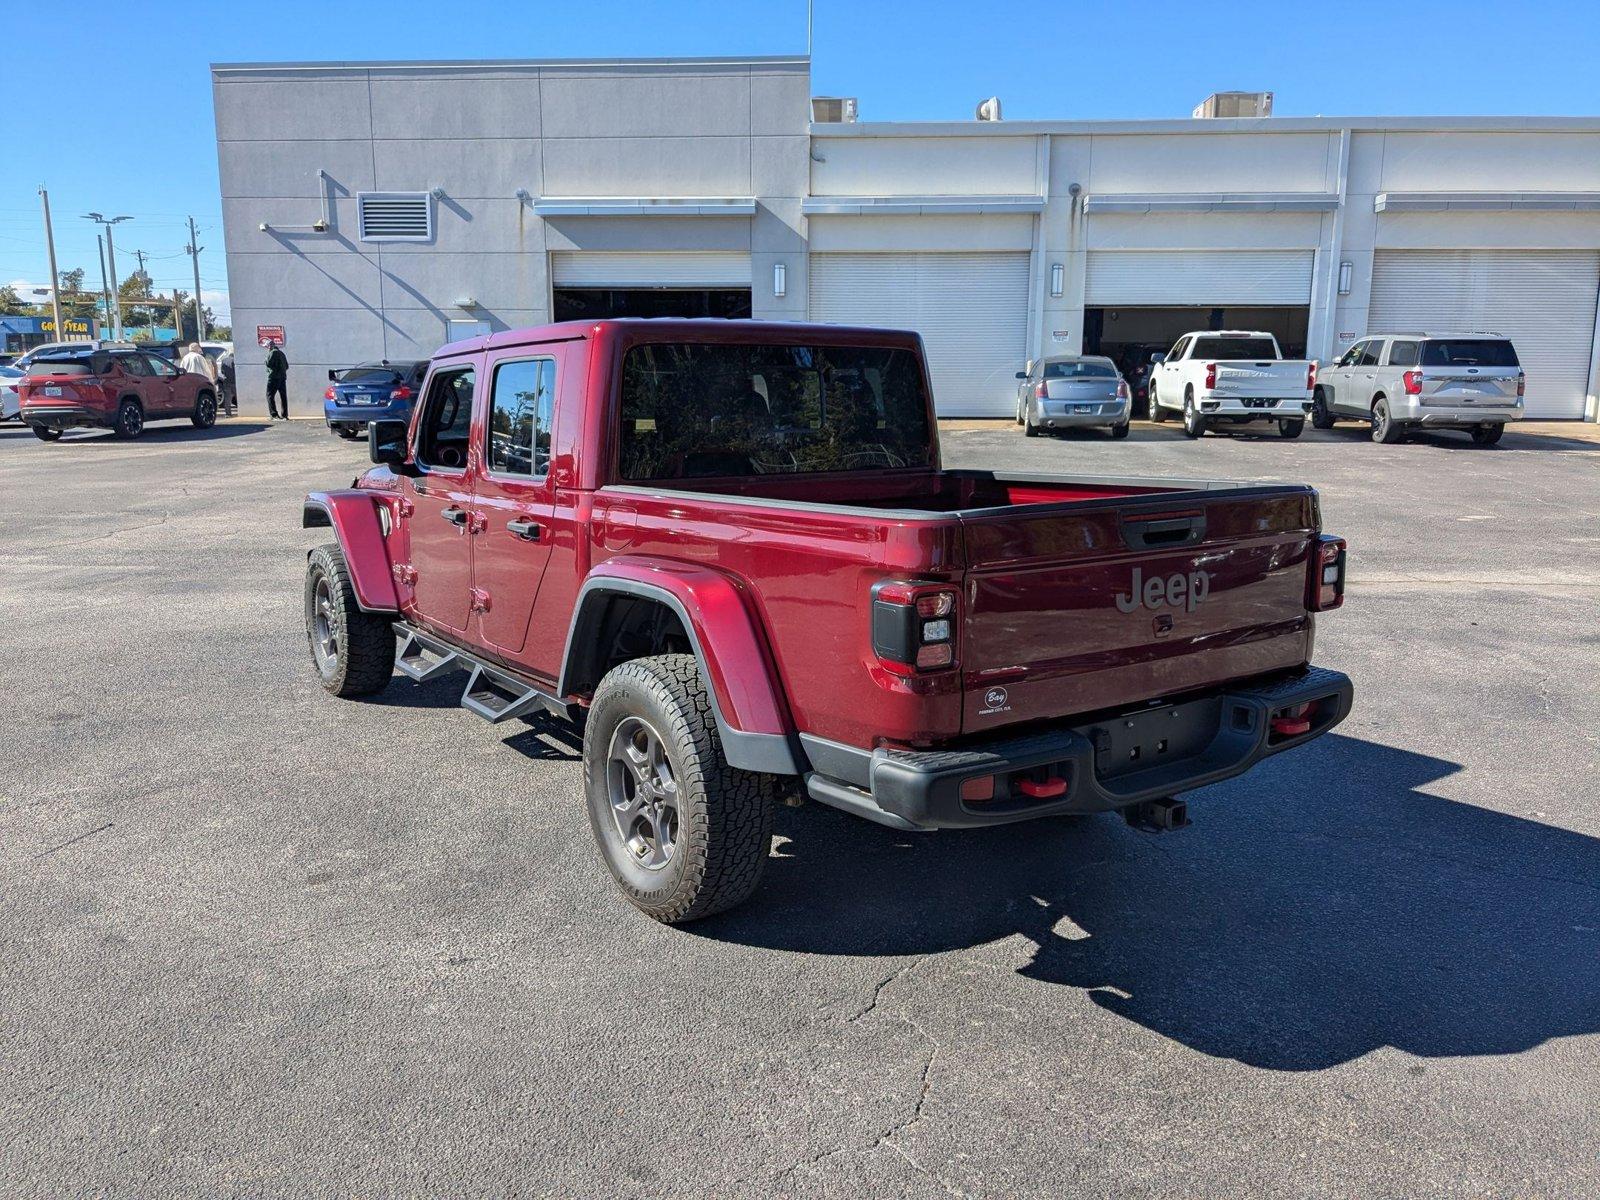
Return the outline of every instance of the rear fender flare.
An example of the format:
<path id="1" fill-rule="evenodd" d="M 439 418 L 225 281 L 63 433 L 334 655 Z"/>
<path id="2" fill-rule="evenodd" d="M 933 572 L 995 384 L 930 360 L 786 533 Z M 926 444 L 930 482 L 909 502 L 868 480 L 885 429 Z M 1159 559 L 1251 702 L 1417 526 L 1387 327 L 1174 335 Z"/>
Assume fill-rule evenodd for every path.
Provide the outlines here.
<path id="1" fill-rule="evenodd" d="M 578 595 L 564 653 L 558 695 L 566 699 L 585 689 L 584 682 L 596 674 L 597 637 L 609 598 L 628 596 L 657 601 L 674 612 L 685 629 L 705 679 L 726 758 L 732 766 L 749 771 L 774 774 L 801 774 L 803 761 L 763 638 L 736 582 L 712 569 L 683 564 L 612 559 L 596 568 L 585 581 Z"/>
<path id="2" fill-rule="evenodd" d="M 399 612 L 399 602 L 377 506 L 379 501 L 371 492 L 361 489 L 348 489 L 339 491 L 309 493 L 303 503 L 302 528 L 332 527 L 349 569 L 358 606 L 365 612 Z"/>

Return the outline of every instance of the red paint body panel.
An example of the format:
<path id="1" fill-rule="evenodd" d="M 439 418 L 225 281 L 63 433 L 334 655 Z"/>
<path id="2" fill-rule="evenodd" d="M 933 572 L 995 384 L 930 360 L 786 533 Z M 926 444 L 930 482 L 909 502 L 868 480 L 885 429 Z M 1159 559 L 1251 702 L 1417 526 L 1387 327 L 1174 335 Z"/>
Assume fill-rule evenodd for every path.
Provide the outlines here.
<path id="1" fill-rule="evenodd" d="M 358 601 L 362 608 L 371 611 L 399 611 L 400 605 L 378 509 L 385 500 L 364 489 L 348 489 L 337 491 L 310 493 L 306 499 L 307 506 L 320 509 L 326 513 L 344 554 Z"/>
<path id="2" fill-rule="evenodd" d="M 1309 549 L 1319 532 L 1315 492 L 1298 485 L 1242 489 L 1150 480 L 1010 479 L 987 472 L 941 470 L 935 442 L 929 468 L 675 480 L 634 485 L 617 480 L 618 398 L 622 358 L 633 345 L 663 342 L 880 346 L 922 351 L 918 335 L 901 332 L 747 322 L 653 320 L 577 323 L 506 332 L 445 347 L 436 355 L 412 431 L 414 448 L 434 374 L 466 364 L 477 370 L 471 449 L 460 472 L 377 468 L 359 486 L 382 491 L 392 515 L 385 565 L 414 568 L 416 584 L 388 588 L 405 617 L 540 680 L 556 681 L 585 582 L 625 580 L 662 589 L 687 611 L 719 709 L 734 731 L 806 734 L 865 750 L 884 744 L 935 746 L 968 736 L 1133 704 L 1302 665 L 1309 660 L 1313 626 L 1305 604 Z M 549 353 L 560 360 L 547 478 L 513 486 L 484 474 L 492 367 L 502 359 Z M 886 669 L 873 648 L 871 588 L 886 580 L 949 583 L 962 597 L 951 621 L 957 668 L 910 676 Z M 1181 546 L 1141 541 L 1128 531 L 1203 519 Z M 506 522 L 519 513 L 541 524 L 538 543 L 507 541 Z M 374 524 L 350 523 L 364 560 L 373 553 Z M 464 532 L 439 517 L 452 504 L 472 513 Z M 1190 606 L 1188 582 L 1204 574 L 1206 595 Z M 489 611 L 470 612 L 474 588 Z"/>

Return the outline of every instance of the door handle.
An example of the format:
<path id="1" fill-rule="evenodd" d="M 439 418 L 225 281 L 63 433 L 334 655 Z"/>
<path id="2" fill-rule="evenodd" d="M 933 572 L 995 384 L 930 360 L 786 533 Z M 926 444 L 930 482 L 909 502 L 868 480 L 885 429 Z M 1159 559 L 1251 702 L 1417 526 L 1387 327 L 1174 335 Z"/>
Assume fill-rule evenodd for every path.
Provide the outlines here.
<path id="1" fill-rule="evenodd" d="M 467 511 L 457 506 L 453 505 L 442 510 L 440 514 L 445 520 L 458 527 L 465 527 L 468 517 Z"/>
<path id="2" fill-rule="evenodd" d="M 537 522 L 527 519 L 519 519 L 506 522 L 507 531 L 521 540 L 528 541 L 539 541 L 541 534 L 541 527 Z"/>

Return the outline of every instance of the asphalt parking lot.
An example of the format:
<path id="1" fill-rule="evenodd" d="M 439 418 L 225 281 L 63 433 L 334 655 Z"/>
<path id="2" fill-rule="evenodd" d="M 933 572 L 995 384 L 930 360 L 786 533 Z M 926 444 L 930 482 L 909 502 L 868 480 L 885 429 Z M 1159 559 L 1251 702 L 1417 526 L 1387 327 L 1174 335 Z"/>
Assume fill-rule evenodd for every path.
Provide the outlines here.
<path id="1" fill-rule="evenodd" d="M 169 424 L 130 444 L 85 434 L 48 447 L 14 426 L 0 430 L 0 652 L 7 703 L 0 729 L 0 1193 L 649 1196 L 1472 1195 L 1576 1195 L 1600 1191 L 1600 625 L 1600 444 L 1591 427 L 1511 433 L 1493 450 L 1450 436 L 1377 447 L 1356 430 L 1188 442 L 1171 427 L 1137 426 L 1131 438 L 1024 439 L 1012 426 L 951 428 L 947 463 L 1023 470 L 1307 480 L 1322 488 L 1325 526 L 1351 540 L 1350 599 L 1318 627 L 1318 659 L 1354 676 L 1357 712 L 1335 735 L 1191 797 L 1192 828 L 1154 837 L 1105 818 L 908 838 L 815 805 L 782 811 L 763 890 L 742 910 L 683 929 L 655 926 L 621 900 L 590 843 L 573 740 L 549 725 L 492 728 L 454 706 L 459 680 L 395 684 L 374 703 L 341 703 L 318 689 L 300 628 L 303 552 L 326 532 L 298 528 L 302 492 L 351 480 L 363 453 L 308 419 L 284 427 L 237 419 L 204 433 Z"/>

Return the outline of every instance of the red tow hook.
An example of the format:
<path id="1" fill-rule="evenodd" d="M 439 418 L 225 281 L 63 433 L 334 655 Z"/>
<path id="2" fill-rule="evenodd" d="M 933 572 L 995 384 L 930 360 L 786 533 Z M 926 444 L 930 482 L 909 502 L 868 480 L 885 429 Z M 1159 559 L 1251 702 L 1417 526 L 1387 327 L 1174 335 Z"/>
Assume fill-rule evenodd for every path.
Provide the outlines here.
<path id="1" fill-rule="evenodd" d="M 1287 737 L 1297 736 L 1309 732 L 1311 725 L 1309 713 L 1311 706 L 1308 702 L 1282 716 L 1274 717 L 1270 723 L 1271 731 L 1275 734 Z"/>
<path id="2" fill-rule="evenodd" d="M 1040 781 L 1029 779 L 1019 780 L 1016 785 L 1017 790 L 1032 798 L 1051 798 L 1064 794 L 1067 789 L 1067 779 L 1057 776 L 1052 776 Z"/>

